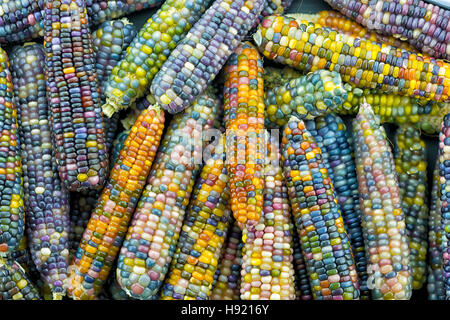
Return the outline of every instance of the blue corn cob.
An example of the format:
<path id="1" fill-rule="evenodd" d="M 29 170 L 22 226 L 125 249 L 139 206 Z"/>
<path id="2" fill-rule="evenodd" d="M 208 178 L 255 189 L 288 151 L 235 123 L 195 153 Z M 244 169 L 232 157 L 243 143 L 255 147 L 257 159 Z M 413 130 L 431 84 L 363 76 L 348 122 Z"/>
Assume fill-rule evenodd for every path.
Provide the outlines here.
<path id="1" fill-rule="evenodd" d="M 12 71 L 19 126 L 19 136 L 21 143 L 23 167 L 24 193 L 24 202 L 27 214 L 27 233 L 33 262 L 45 281 L 49 286 L 57 299 L 61 298 L 64 294 L 63 283 L 67 277 L 67 271 L 69 260 L 69 194 L 59 177 L 56 163 L 52 146 L 50 125 L 49 121 L 50 109 L 47 103 L 44 71 L 45 55 L 43 46 L 39 44 L 31 44 L 27 45 L 14 47 L 11 54 Z"/>
<path id="2" fill-rule="evenodd" d="M 41 298 L 37 289 L 34 285 L 29 279 L 24 270 L 17 261 L 10 260 L 6 260 L 0 256 L 0 300 L 40 300 Z"/>

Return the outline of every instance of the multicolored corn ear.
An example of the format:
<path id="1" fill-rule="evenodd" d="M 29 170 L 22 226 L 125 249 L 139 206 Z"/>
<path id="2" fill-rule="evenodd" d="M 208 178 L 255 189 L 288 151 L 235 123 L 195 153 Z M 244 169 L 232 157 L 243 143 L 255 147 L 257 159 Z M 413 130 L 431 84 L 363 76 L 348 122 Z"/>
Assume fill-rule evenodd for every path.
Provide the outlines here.
<path id="1" fill-rule="evenodd" d="M 306 265 L 304 257 L 302 251 L 299 236 L 295 228 L 295 223 L 291 223 L 292 233 L 293 237 L 293 241 L 292 245 L 293 249 L 293 262 L 295 274 L 294 280 L 295 284 L 295 290 L 296 300 L 312 300 L 312 294 L 308 274 L 306 269 Z"/>
<path id="2" fill-rule="evenodd" d="M 271 89 L 266 91 L 265 102 L 266 105 L 265 122 L 266 127 L 271 128 L 283 127 L 289 120 L 292 114 L 301 119 L 312 119 L 318 116 L 323 115 L 336 109 L 346 101 L 347 97 L 347 93 L 341 80 L 341 76 L 336 71 L 318 70 L 303 76 L 293 79 Z"/>
<path id="3" fill-rule="evenodd" d="M 450 177 L 449 179 L 450 167 L 449 163 L 450 157 L 450 114 L 445 115 L 441 125 L 441 131 L 439 135 L 439 182 L 440 184 L 438 189 L 439 193 L 441 213 L 442 244 L 441 245 L 443 261 L 443 277 L 445 293 L 445 299 L 450 299 L 450 193 L 448 192 L 450 189 Z"/>
<path id="4" fill-rule="evenodd" d="M 427 291 L 429 300 L 445 300 L 445 289 L 443 277 L 443 267 L 442 242 L 441 206 L 441 201 L 439 197 L 439 192 L 438 190 L 440 185 L 439 178 L 439 156 L 433 172 L 433 178 L 431 196 L 430 209 L 428 219 L 428 249 L 429 253 L 428 266 Z"/>
<path id="5" fill-rule="evenodd" d="M 391 149 L 386 138 L 385 130 L 379 123 L 369 104 L 363 103 L 360 108 L 357 116 L 353 121 L 353 135 L 355 151 L 356 169 L 358 180 L 359 199 L 362 212 L 362 223 L 366 255 L 368 259 L 367 272 L 369 276 L 367 282 L 372 298 L 376 300 L 406 300 L 411 297 L 412 289 L 412 276 L 409 261 L 409 248 L 407 235 L 405 215 L 402 210 L 401 197 Z"/>
<path id="6" fill-rule="evenodd" d="M 319 11 L 317 14 L 288 14 L 289 17 L 293 17 L 297 20 L 305 20 L 316 23 L 337 31 L 341 34 L 347 34 L 358 38 L 365 39 L 380 43 L 384 43 L 395 47 L 404 49 L 411 52 L 418 52 L 415 48 L 408 43 L 396 38 L 389 36 L 378 34 L 375 32 L 371 31 L 341 14 L 341 13 L 331 10 Z"/>
<path id="7" fill-rule="evenodd" d="M 102 107 L 104 113 L 107 117 L 111 117 L 117 111 L 128 108 L 139 98 L 145 95 L 154 77 L 168 58 L 171 52 L 184 37 L 191 28 L 200 18 L 212 0 L 167 0 L 161 7 L 142 27 L 128 48 L 126 54 L 116 67 L 113 68 L 112 73 L 106 85 L 106 102 Z"/>
<path id="8" fill-rule="evenodd" d="M 100 105 L 99 89 L 97 79 L 94 53 L 88 25 L 88 19 L 84 1 L 65 0 L 63 1 L 46 1 L 44 19 L 44 46 L 46 55 L 45 76 L 47 87 L 47 97 L 51 107 L 52 139 L 60 177 L 69 191 L 79 191 L 89 189 L 101 189 L 107 174 L 108 164 L 107 150 L 105 144 L 105 136 Z"/>
<path id="9" fill-rule="evenodd" d="M 9 61 L 6 52 L 0 48 L 0 257 L 5 256 L 17 250 L 20 241 L 24 235 L 25 224 L 23 196 L 24 196 L 23 184 L 22 161 L 18 131 L 17 110 L 14 101 L 13 83 L 9 69 Z"/>
<path id="10" fill-rule="evenodd" d="M 252 26 L 254 21 L 261 12 L 264 4 L 264 0 L 215 0 L 213 3 L 197 22 L 185 37 L 181 40 L 157 73 L 151 86 L 151 92 L 155 97 L 156 101 L 167 111 L 172 114 L 180 112 L 192 104 L 195 99 L 203 92 L 223 67 L 228 59 L 239 45 Z"/>
<path id="11" fill-rule="evenodd" d="M 126 18 L 119 20 L 107 21 L 101 24 L 97 30 L 92 33 L 92 40 L 95 57 L 98 83 L 99 83 L 100 95 L 101 104 L 105 103 L 106 99 L 105 91 L 107 82 L 113 69 L 121 60 L 125 53 L 127 48 L 130 44 L 136 35 L 137 31 L 133 24 L 129 22 Z M 106 142 L 106 146 L 109 151 L 112 146 L 119 121 L 119 115 L 118 113 L 109 118 L 103 116 Z"/>
<path id="12" fill-rule="evenodd" d="M 0 300 L 41 300 L 40 294 L 37 289 L 27 276 L 25 271 L 20 265 L 20 264 L 13 260 L 6 260 L 2 257 L 0 257 Z"/>
<path id="13" fill-rule="evenodd" d="M 385 0 L 366 2 L 368 1 L 350 0 L 325 0 L 329 5 L 343 14 L 371 30 L 380 34 L 392 36 L 408 42 L 420 51 L 436 58 L 450 59 L 450 26 L 449 22 L 450 16 L 450 11 L 443 8 L 425 1 L 417 1 Z"/>
<path id="14" fill-rule="evenodd" d="M 412 275 L 412 288 L 416 290 L 421 289 L 426 280 L 427 262 L 426 264 L 428 243 L 428 205 L 426 200 L 428 196 L 427 187 L 427 163 L 425 146 L 425 141 L 421 138 L 421 134 L 419 130 L 410 126 L 400 126 L 396 133 L 396 141 L 394 151 L 394 162 L 397 173 L 400 192 L 402 209 L 405 219 L 410 252 L 410 263 Z"/>
<path id="15" fill-rule="evenodd" d="M 334 188 L 322 158 L 322 151 L 318 147 L 311 133 L 306 129 L 303 121 L 293 116 L 283 129 L 282 146 L 282 160 L 293 217 L 299 237 L 314 300 L 355 300 L 360 298 L 359 287 L 355 264 L 348 237 L 338 205 Z"/>
<path id="16" fill-rule="evenodd" d="M 264 171 L 264 192 L 263 213 L 256 225 L 246 225 L 243 230 L 243 242 L 244 242 L 242 263 L 240 296 L 242 300 L 295 300 L 294 273 L 292 239 L 292 235 L 294 231 L 291 227 L 290 210 L 287 189 L 281 166 L 279 149 L 273 143 L 268 143 L 271 154 L 266 161 Z"/>
<path id="17" fill-rule="evenodd" d="M 439 132 L 441 123 L 444 115 L 450 112 L 450 103 L 437 103 L 433 101 L 423 101 L 411 97 L 398 95 L 390 93 L 385 93 L 379 90 L 373 89 L 359 89 L 347 83 L 343 86 L 348 93 L 347 100 L 341 105 L 336 108 L 334 112 L 344 115 L 356 115 L 364 99 L 372 106 L 374 113 L 380 117 L 381 123 L 389 122 L 399 125 L 410 124 L 419 129 L 431 134 Z"/>
<path id="18" fill-rule="evenodd" d="M 229 207 L 230 194 L 227 184 L 229 179 L 226 169 L 225 134 L 222 134 L 210 158 L 206 160 L 196 184 L 185 217 L 176 249 L 167 275 L 161 290 L 160 299 L 165 300 L 209 300 L 215 273 L 217 269 L 221 251 L 223 246 L 231 217 L 231 211 Z"/>
<path id="19" fill-rule="evenodd" d="M 239 300 L 240 284 L 240 276 L 242 261 L 242 249 L 243 245 L 242 238 L 242 231 L 235 220 L 231 225 L 227 235 L 228 235 L 215 276 L 215 280 L 212 287 L 210 300 Z"/>
<path id="20" fill-rule="evenodd" d="M 165 277 L 175 252 L 187 206 L 189 202 L 195 181 L 201 170 L 203 148 L 208 144 L 202 136 L 210 130 L 222 107 L 211 87 L 196 100 L 192 106 L 173 118 L 165 134 L 146 184 L 145 190 L 139 200 L 119 256 L 116 276 L 119 284 L 131 297 L 141 300 L 155 299 Z"/>
<path id="21" fill-rule="evenodd" d="M 450 66 L 447 62 L 387 45 L 345 34 L 341 34 L 334 30 L 308 21 L 301 21 L 285 16 L 269 16 L 262 21 L 253 37 L 261 53 L 266 57 L 279 63 L 291 66 L 303 72 L 308 72 L 323 69 L 339 72 L 344 82 L 349 82 L 360 88 L 378 89 L 386 93 L 391 93 L 440 102 L 450 101 L 449 97 L 450 77 Z"/>
<path id="22" fill-rule="evenodd" d="M 0 9 L 0 43 L 6 44 L 9 43 L 17 43 L 31 40 L 43 36 L 44 22 L 44 15 L 45 1 L 41 0 L 19 1 L 21 0 L 8 0 L 3 3 Z M 88 0 L 86 3 L 87 11 L 89 18 L 89 24 L 92 26 L 110 20 L 115 19 L 133 12 L 159 6 L 164 0 Z"/>
<path id="23" fill-rule="evenodd" d="M 68 286 L 68 292 L 73 299 L 78 300 L 95 299 L 106 280 L 119 252 L 129 223 L 144 187 L 159 145 L 164 126 L 164 113 L 158 105 L 151 106 L 140 115 L 127 138 L 111 172 L 107 183 L 104 188 L 85 230 L 73 261 Z"/>
<path id="24" fill-rule="evenodd" d="M 338 204 L 350 242 L 358 276 L 360 294 L 360 298 L 366 300 L 370 299 L 370 292 L 367 286 L 367 259 L 365 255 L 365 250 L 363 234 L 361 223 L 362 214 L 359 202 L 359 197 L 358 184 L 351 136 L 347 132 L 346 125 L 340 117 L 334 114 L 316 118 L 313 120 L 305 122 L 306 128 L 313 136 L 322 153 L 323 161 L 334 187 Z"/>
<path id="25" fill-rule="evenodd" d="M 224 120 L 226 131 L 226 147 L 227 161 L 226 165 L 230 180 L 229 184 L 231 197 L 231 206 L 234 217 L 242 227 L 246 224 L 254 225 L 259 221 L 262 212 L 264 179 L 263 172 L 265 147 L 264 146 L 265 133 L 264 128 L 264 115 L 263 62 L 256 48 L 251 43 L 246 42 L 239 45 L 231 55 L 225 67 L 224 104 Z"/>
<path id="26" fill-rule="evenodd" d="M 27 236 L 33 261 L 44 280 L 50 287 L 56 299 L 60 299 L 65 293 L 63 283 L 67 277 L 67 270 L 69 262 L 69 230 L 70 226 L 69 205 L 69 194 L 59 177 L 51 140 L 50 109 L 47 103 L 45 78 L 44 74 L 45 56 L 44 49 L 41 44 L 29 44 L 22 46 L 14 46 L 10 56 L 12 77 L 14 85 L 15 101 L 18 112 L 19 136 L 23 169 L 24 203 L 26 214 Z"/>

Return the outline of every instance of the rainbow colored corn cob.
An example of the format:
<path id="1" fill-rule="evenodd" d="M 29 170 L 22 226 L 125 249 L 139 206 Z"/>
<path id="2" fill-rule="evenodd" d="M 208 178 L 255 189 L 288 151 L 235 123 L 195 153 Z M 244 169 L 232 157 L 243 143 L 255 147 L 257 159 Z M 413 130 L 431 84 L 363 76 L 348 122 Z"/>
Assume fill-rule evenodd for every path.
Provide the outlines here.
<path id="1" fill-rule="evenodd" d="M 40 300 L 41 298 L 37 289 L 31 282 L 28 278 L 26 274 L 24 269 L 15 261 L 10 261 L 0 257 L 0 300 Z"/>
<path id="2" fill-rule="evenodd" d="M 269 158 L 265 165 L 264 172 L 265 183 L 264 188 L 264 194 L 263 213 L 260 220 L 254 225 L 246 225 L 243 230 L 243 240 L 244 244 L 243 251 L 240 292 L 242 300 L 295 300 L 295 295 L 292 238 L 293 229 L 291 224 L 289 203 L 286 185 L 281 166 L 278 162 L 280 155 L 279 150 L 268 146 L 273 156 Z"/>
<path id="3" fill-rule="evenodd" d="M 203 148 L 207 144 L 202 139 L 202 135 L 211 128 L 221 109 L 221 104 L 211 89 L 206 91 L 185 112 L 175 116 L 172 120 L 165 135 L 150 174 L 147 180 L 147 184 L 139 201 L 118 258 L 117 277 L 118 284 L 132 297 L 142 300 L 154 299 L 165 277 L 176 249 L 185 213 L 196 178 L 201 170 L 201 159 Z"/>
<path id="4" fill-rule="evenodd" d="M 313 136 L 318 146 L 322 152 L 323 161 L 336 193 L 336 198 L 338 202 L 338 206 L 343 218 L 345 228 L 348 234 L 355 262 L 360 288 L 360 298 L 366 300 L 370 299 L 370 292 L 367 286 L 367 259 L 365 255 L 365 251 L 361 220 L 362 213 L 360 208 L 359 199 L 358 183 L 356 174 L 355 161 L 353 155 L 352 140 L 348 133 L 344 121 L 338 116 L 330 113 L 329 115 L 305 122 L 306 128 Z"/>
<path id="5" fill-rule="evenodd" d="M 303 121 L 293 116 L 283 129 L 282 148 L 282 158 L 292 212 L 300 239 L 302 250 L 311 287 L 313 298 L 321 300 L 350 300 L 359 299 L 359 285 L 352 252 L 331 180 L 322 159 L 322 154 L 310 132 L 306 129 Z"/>
<path id="6" fill-rule="evenodd" d="M 50 0 L 45 2 L 44 19 L 44 46 L 46 55 L 45 76 L 47 87 L 47 96 L 51 109 L 52 140 L 60 177 L 68 191 L 79 191 L 89 189 L 101 189 L 105 180 L 108 167 L 108 162 L 99 96 L 99 90 L 95 66 L 95 62 L 85 5 L 85 1 L 67 0 Z"/>
<path id="7" fill-rule="evenodd" d="M 102 192 L 85 230 L 71 266 L 71 273 L 68 283 L 68 292 L 73 299 L 80 300 L 95 299 L 107 278 L 121 246 L 129 223 L 143 189 L 159 145 L 164 126 L 164 112 L 157 106 L 150 106 L 147 110 L 143 111 L 132 128 L 110 174 L 109 180 Z"/>
<path id="8" fill-rule="evenodd" d="M 186 36 L 178 44 L 156 75 L 151 86 L 151 92 L 155 97 L 156 101 L 166 110 L 172 114 L 180 112 L 186 108 L 201 94 L 220 71 L 252 26 L 253 22 L 262 11 L 264 0 L 215 0 Z"/>
<path id="9" fill-rule="evenodd" d="M 22 172 L 22 162 L 18 132 L 17 111 L 14 102 L 14 98 L 13 85 L 9 68 L 9 61 L 6 52 L 0 48 L 0 258 L 17 250 L 20 241 L 24 235 L 25 226 L 23 196 L 24 194 Z"/>
<path id="10" fill-rule="evenodd" d="M 358 180 L 359 199 L 362 212 L 362 225 L 368 263 L 367 272 L 369 276 L 367 283 L 373 299 L 394 300 L 406 300 L 411 297 L 412 287 L 411 269 L 409 262 L 409 249 L 407 236 L 405 216 L 402 209 L 400 192 L 392 154 L 386 138 L 385 130 L 378 122 L 371 108 L 367 103 L 362 103 L 357 116 L 353 121 L 353 136 L 355 149 L 356 169 Z"/>
<path id="11" fill-rule="evenodd" d="M 230 195 L 227 185 L 228 179 L 225 164 L 225 134 L 222 135 L 214 151 L 203 167 L 193 192 L 183 225 L 181 229 L 180 236 L 169 270 L 161 290 L 161 300 L 206 300 L 210 298 L 214 275 L 218 266 L 218 262 L 230 220 L 231 212 L 228 206 Z"/>
<path id="12" fill-rule="evenodd" d="M 240 276 L 242 261 L 242 250 L 243 244 L 242 239 L 242 232 L 236 221 L 231 225 L 221 258 L 215 276 L 215 280 L 212 287 L 210 300 L 239 300 L 240 282 Z"/>
<path id="13" fill-rule="evenodd" d="M 450 75 L 450 66 L 447 62 L 375 42 L 339 33 L 329 28 L 306 21 L 297 21 L 293 18 L 285 16 L 269 16 L 262 21 L 253 37 L 261 53 L 266 57 L 277 62 L 289 65 L 301 71 L 306 72 L 324 69 L 340 72 L 343 81 L 351 83 L 361 88 L 378 89 L 383 92 L 404 95 L 439 102 L 449 101 Z"/>
<path id="14" fill-rule="evenodd" d="M 383 0 L 370 2 L 357 0 L 326 0 L 326 2 L 346 16 L 353 19 L 367 28 L 380 34 L 392 36 L 407 41 L 419 50 L 437 58 L 450 59 L 450 26 L 449 22 L 450 16 L 450 11 L 425 1 L 419 1 Z"/>
<path id="15" fill-rule="evenodd" d="M 38 43 L 14 47 L 11 54 L 11 69 L 17 109 L 18 109 L 19 136 L 21 144 L 24 188 L 24 201 L 26 213 L 27 233 L 33 262 L 45 281 L 49 286 L 57 300 L 65 294 L 63 283 L 67 277 L 67 270 L 69 262 L 69 229 L 70 225 L 69 208 L 69 194 L 59 177 L 56 163 L 52 146 L 50 124 L 48 119 L 50 112 L 46 97 L 46 89 L 44 72 L 45 58 L 44 47 Z"/>
<path id="16" fill-rule="evenodd" d="M 230 179 L 231 206 L 234 217 L 242 227 L 246 224 L 255 224 L 260 220 L 263 203 L 263 192 L 264 180 L 263 176 L 264 154 L 264 121 L 263 62 L 257 50 L 250 43 L 243 43 L 232 53 L 225 67 L 224 106 L 224 119 L 226 130 L 226 137 L 227 169 Z"/>
<path id="17" fill-rule="evenodd" d="M 410 254 L 410 263 L 413 280 L 412 281 L 412 288 L 418 290 L 425 283 L 427 270 L 426 263 L 428 242 L 427 241 L 428 237 L 427 233 L 428 225 L 428 206 L 426 199 L 428 194 L 427 189 L 427 181 L 426 172 L 427 168 L 425 148 L 425 142 L 420 136 L 420 131 L 410 126 L 401 126 L 396 133 L 396 146 L 394 149 L 394 158 L 395 168 L 397 172 L 400 191 L 400 195 L 402 200 L 402 210 L 405 216 L 406 230 L 409 242 Z"/>

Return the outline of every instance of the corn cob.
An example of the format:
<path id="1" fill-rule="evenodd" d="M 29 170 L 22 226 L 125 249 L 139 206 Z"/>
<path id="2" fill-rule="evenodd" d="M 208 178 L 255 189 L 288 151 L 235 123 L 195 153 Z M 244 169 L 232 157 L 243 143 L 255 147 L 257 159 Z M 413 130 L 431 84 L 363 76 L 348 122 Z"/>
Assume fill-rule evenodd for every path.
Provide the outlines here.
<path id="1" fill-rule="evenodd" d="M 52 134 L 56 160 L 60 177 L 69 191 L 79 191 L 87 189 L 101 189 L 105 179 L 108 162 L 99 96 L 99 91 L 95 67 L 95 62 L 84 1 L 67 0 L 63 3 L 57 0 L 46 2 L 44 21 L 44 44 L 46 55 L 46 66 L 45 71 L 47 87 L 47 95 L 51 108 Z"/>
<path id="2" fill-rule="evenodd" d="M 147 180 L 147 184 L 138 204 L 119 255 L 117 274 L 117 280 L 119 284 L 131 297 L 143 300 L 155 299 L 156 295 L 169 268 L 178 240 L 186 208 L 188 204 L 196 177 L 200 173 L 202 149 L 206 144 L 202 139 L 202 133 L 210 129 L 221 107 L 220 102 L 214 95 L 212 91 L 208 90 L 196 100 L 194 104 L 183 113 L 173 118 L 161 144 L 155 163 Z"/>
<path id="3" fill-rule="evenodd" d="M 321 149 L 323 161 L 335 189 L 338 206 L 343 218 L 345 229 L 347 231 L 355 261 L 358 276 L 360 292 L 360 298 L 366 300 L 370 299 L 370 294 L 367 284 L 367 260 L 365 256 L 365 251 L 361 223 L 361 211 L 359 203 L 359 193 L 351 138 L 348 136 L 347 129 L 342 119 L 338 116 L 330 113 L 329 115 L 305 122 L 306 128 L 313 136 L 317 145 Z"/>
<path id="4" fill-rule="evenodd" d="M 446 62 L 397 48 L 344 34 L 340 34 L 329 28 L 305 21 L 297 21 L 293 18 L 282 16 L 269 16 L 262 21 L 253 37 L 263 55 L 277 62 L 289 65 L 301 71 L 306 72 L 322 69 L 334 70 L 340 73 L 344 82 L 349 82 L 361 88 L 367 88 L 378 89 L 386 93 L 392 93 L 441 102 L 449 101 L 450 73 L 450 65 Z"/>
<path id="5" fill-rule="evenodd" d="M 31 0 L 27 1 L 13 0 L 7 0 L 2 3 L 0 7 L 0 44 L 23 42 L 43 36 L 44 14 L 44 0 Z M 86 3 L 90 26 L 99 24 L 108 20 L 115 19 L 133 12 L 158 6 L 164 1 L 162 0 L 88 0 Z"/>
<path id="6" fill-rule="evenodd" d="M 342 105 L 347 100 L 347 93 L 341 81 L 341 77 L 337 72 L 324 70 L 318 70 L 314 72 L 291 80 L 266 92 L 265 102 L 266 104 L 266 126 L 272 128 L 283 126 L 288 122 L 292 114 L 301 119 L 312 119 L 316 117 L 332 111 Z"/>
<path id="7" fill-rule="evenodd" d="M 401 205 L 400 193 L 391 150 L 386 139 L 386 134 L 383 127 L 379 124 L 369 104 L 363 103 L 360 108 L 357 116 L 353 121 L 353 134 L 355 150 L 356 168 L 358 179 L 359 199 L 362 211 L 362 223 L 366 255 L 368 259 L 367 272 L 369 276 L 367 281 L 373 299 L 394 300 L 400 300 L 409 299 L 411 295 L 412 278 L 409 263 L 409 250 L 407 237 L 405 217 Z"/>
<path id="8" fill-rule="evenodd" d="M 437 58 L 450 59 L 450 26 L 449 22 L 450 16 L 450 11 L 435 5 L 422 1 L 403 1 L 399 0 L 381 1 L 373 1 L 369 2 L 365 1 L 343 0 L 326 0 L 326 2 L 346 16 L 353 19 L 367 28 L 381 34 L 388 35 L 407 41 L 419 50 Z"/>
<path id="9" fill-rule="evenodd" d="M 430 134 L 436 133 L 440 131 L 440 126 L 444 115 L 450 112 L 450 103 L 438 103 L 431 101 L 425 102 L 406 96 L 400 96 L 393 94 L 387 94 L 375 89 L 359 89 L 347 83 L 343 85 L 348 94 L 343 104 L 337 106 L 333 111 L 340 115 L 357 115 L 363 96 L 373 108 L 375 114 L 379 115 L 382 123 L 388 122 L 398 124 L 410 124 Z M 274 127 L 279 125 L 275 122 L 283 123 L 283 120 L 278 120 L 277 115 L 283 119 L 287 118 L 283 111 L 288 114 L 294 110 L 290 108 L 290 104 L 284 104 L 282 94 L 285 93 L 280 87 L 293 79 L 302 77 L 299 72 L 289 67 L 279 68 L 269 67 L 265 67 L 264 82 L 266 97 L 266 127 Z M 274 102 L 270 103 L 269 100 L 280 104 L 280 108 L 276 107 Z M 278 87 L 277 92 L 273 91 L 275 87 Z M 276 95 L 278 91 L 281 95 Z M 326 112 L 330 112 L 330 107 Z"/>
<path id="10" fill-rule="evenodd" d="M 30 250 L 34 263 L 46 282 L 52 290 L 56 298 L 64 295 L 63 281 L 67 278 L 67 271 L 69 255 L 68 233 L 70 225 L 69 214 L 69 194 L 59 177 L 51 141 L 50 124 L 48 120 L 49 108 L 47 104 L 44 72 L 45 56 L 43 46 L 38 44 L 23 45 L 14 47 L 11 54 L 11 69 L 15 95 L 15 100 L 18 111 L 19 136 L 23 166 L 24 196 L 24 203 L 27 214 L 27 233 L 30 245 Z"/>
<path id="11" fill-rule="evenodd" d="M 262 61 L 257 50 L 250 43 L 242 43 L 231 55 L 225 68 L 224 105 L 224 121 L 226 129 L 226 137 L 227 169 L 230 179 L 231 206 L 234 218 L 239 222 L 242 228 L 244 224 L 254 224 L 260 219 L 263 202 L 263 191 L 264 181 L 263 177 L 264 153 L 264 130 L 263 71 Z"/>
<path id="12" fill-rule="evenodd" d="M 426 200 L 428 194 L 427 189 L 427 168 L 425 148 L 425 142 L 420 136 L 420 131 L 410 126 L 401 126 L 396 133 L 396 146 L 394 150 L 394 159 L 395 167 L 398 177 L 402 208 L 405 217 L 406 227 L 410 251 L 410 263 L 412 275 L 412 288 L 417 290 L 422 287 L 426 279 L 426 262 L 428 242 L 427 244 L 427 237 L 428 206 Z"/>
<path id="13" fill-rule="evenodd" d="M 160 300 L 206 300 L 210 298 L 213 279 L 218 266 L 218 262 L 230 220 L 231 211 L 228 206 L 230 195 L 227 185 L 228 177 L 225 165 L 225 134 L 222 135 L 212 155 L 203 167 L 192 196 L 180 234 L 177 247 L 174 254 L 168 274 L 165 279 L 162 287 Z"/>
<path id="14" fill-rule="evenodd" d="M 0 48 L 0 257 L 4 256 L 14 251 L 18 248 L 20 239 L 24 236 L 24 214 L 23 193 L 22 162 L 18 132 L 17 111 L 14 102 L 13 86 L 11 76 L 9 69 L 9 61 L 6 52 Z"/>
<path id="15" fill-rule="evenodd" d="M 429 300 L 445 300 L 445 293 L 443 277 L 443 259 L 441 247 L 442 245 L 442 235 L 441 212 L 441 201 L 439 197 L 439 156 L 433 172 L 433 179 L 431 195 L 430 209 L 428 219 L 428 240 L 429 250 L 428 273 L 427 285 L 428 297 Z"/>
<path id="16" fill-rule="evenodd" d="M 41 300 L 39 293 L 37 289 L 31 282 L 28 278 L 26 274 L 24 269 L 15 261 L 10 261 L 3 259 L 5 258 L 0 257 L 0 300 Z"/>
<path id="17" fill-rule="evenodd" d="M 299 237 L 297 232 L 296 232 L 294 223 L 291 223 L 291 227 L 293 230 L 292 234 L 293 236 L 293 260 L 295 275 L 295 288 L 296 300 L 312 300 L 312 294 L 305 262 L 304 256 L 303 256 Z"/>
<path id="18" fill-rule="evenodd" d="M 193 27 L 183 40 L 181 40 L 155 76 L 151 86 L 151 92 L 155 97 L 156 101 L 167 111 L 172 114 L 180 112 L 189 106 L 206 88 L 219 72 L 252 26 L 253 22 L 262 11 L 264 0 L 215 0 L 211 6 Z"/>
<path id="19" fill-rule="evenodd" d="M 339 32 L 341 34 L 346 34 L 354 37 L 368 40 L 380 43 L 383 43 L 412 52 L 418 52 L 415 48 L 408 43 L 390 36 L 382 35 L 372 31 L 347 18 L 340 13 L 332 10 L 326 10 L 313 14 L 288 14 L 288 16 L 296 19 L 297 20 L 306 20 L 329 28 Z"/>
<path id="20" fill-rule="evenodd" d="M 157 106 L 150 106 L 147 110 L 143 111 L 137 120 L 125 142 L 118 158 L 110 174 L 110 178 L 103 191 L 92 214 L 74 258 L 70 277 L 69 294 L 76 300 L 94 299 L 101 289 L 107 278 L 126 233 L 127 227 L 143 189 L 159 144 L 164 125 L 164 112 Z"/>
<path id="21" fill-rule="evenodd" d="M 443 260 L 442 264 L 445 295 L 446 300 L 450 298 L 450 227 L 449 198 L 450 182 L 449 175 L 450 169 L 449 165 L 450 155 L 449 149 L 450 141 L 449 137 L 450 135 L 450 113 L 444 116 L 441 126 L 441 131 L 439 135 L 439 182 L 440 184 L 438 189 L 439 193 L 441 212 L 441 219 L 442 241 L 441 247 Z"/>
<path id="22" fill-rule="evenodd" d="M 286 186 L 282 170 L 278 163 L 280 156 L 279 151 L 269 146 L 273 154 L 265 165 L 264 172 L 265 183 L 264 192 L 263 215 L 256 225 L 246 225 L 243 230 L 243 241 L 244 241 L 240 291 L 242 300 L 295 300 L 292 237 L 292 233 L 290 217 L 290 210 Z"/>
<path id="23" fill-rule="evenodd" d="M 102 107 L 104 114 L 109 117 L 114 113 L 122 109 L 128 108 L 137 99 L 144 96 L 154 77 L 168 57 L 179 41 L 184 38 L 187 33 L 205 11 L 211 0 L 193 0 L 191 1 L 167 0 L 157 12 L 146 22 L 128 48 L 126 55 L 112 71 L 112 73 L 106 85 L 105 92 L 107 97 L 106 102 Z"/>
<path id="24" fill-rule="evenodd" d="M 299 236 L 314 299 L 323 300 L 348 300 L 359 299 L 359 288 L 355 265 L 349 241 L 338 206 L 335 192 L 322 158 L 322 153 L 311 134 L 306 129 L 303 121 L 292 116 L 284 128 L 282 143 L 282 158 L 292 211 Z"/>
<path id="25" fill-rule="evenodd" d="M 242 250 L 243 244 L 242 239 L 242 232 L 236 221 L 234 222 L 230 228 L 226 242 L 219 265 L 216 272 L 216 279 L 213 285 L 211 295 L 211 300 L 239 300 L 240 282 L 240 276 L 242 261 Z"/>

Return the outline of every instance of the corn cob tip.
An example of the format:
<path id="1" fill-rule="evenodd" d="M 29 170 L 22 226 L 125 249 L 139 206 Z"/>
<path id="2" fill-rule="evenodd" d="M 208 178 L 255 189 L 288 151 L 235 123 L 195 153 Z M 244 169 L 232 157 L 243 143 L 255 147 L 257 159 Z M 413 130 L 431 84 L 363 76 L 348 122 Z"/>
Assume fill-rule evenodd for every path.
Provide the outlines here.
<path id="1" fill-rule="evenodd" d="M 260 28 L 258 28 L 256 32 L 252 35 L 254 41 L 257 46 L 260 46 L 262 42 L 262 37 Z"/>
<path id="2" fill-rule="evenodd" d="M 23 44 L 23 47 L 29 46 L 37 44 L 36 42 L 32 41 L 28 42 L 24 42 Z"/>
<path id="3" fill-rule="evenodd" d="M 52 296 L 53 300 L 62 300 L 65 295 L 66 295 L 65 292 L 52 292 Z"/>
<path id="4" fill-rule="evenodd" d="M 106 100 L 105 104 L 102 105 L 102 108 L 103 114 L 109 118 L 111 118 L 114 113 L 118 110 L 120 109 L 118 103 L 109 97 Z"/>
<path id="5" fill-rule="evenodd" d="M 122 21 L 124 25 L 124 26 L 132 24 L 128 19 L 128 18 L 125 17 L 120 20 L 121 21 Z"/>
<path id="6" fill-rule="evenodd" d="M 320 17 L 320 13 L 313 14 L 305 13 L 287 13 L 289 14 L 284 14 L 288 17 L 293 18 L 297 20 L 304 21 L 308 21 L 314 23 L 318 23 L 318 21 Z"/>

